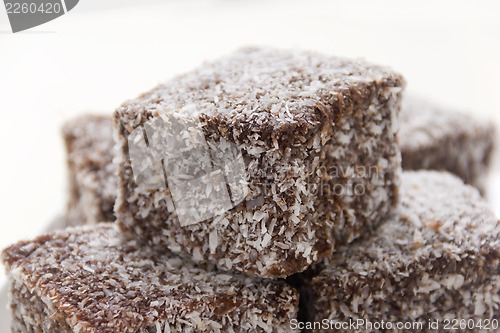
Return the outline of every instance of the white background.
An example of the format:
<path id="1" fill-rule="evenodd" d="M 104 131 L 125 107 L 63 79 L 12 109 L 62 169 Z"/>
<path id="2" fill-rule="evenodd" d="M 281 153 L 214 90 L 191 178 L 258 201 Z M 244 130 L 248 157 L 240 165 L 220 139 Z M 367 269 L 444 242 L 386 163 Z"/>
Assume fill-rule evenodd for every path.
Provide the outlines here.
<path id="1" fill-rule="evenodd" d="M 60 137 L 60 126 L 63 120 L 85 111 L 110 112 L 124 100 L 131 98 L 178 73 L 247 44 L 262 44 L 286 47 L 298 46 L 346 56 L 363 57 L 371 61 L 391 66 L 405 75 L 409 84 L 408 89 L 450 106 L 465 109 L 499 121 L 500 102 L 498 95 L 500 88 L 500 9 L 491 1 L 277 1 L 182 1 L 82 0 L 71 12 L 51 22 L 22 33 L 12 34 L 4 8 L 0 6 L 0 162 L 0 248 L 21 238 L 30 237 L 54 204 L 64 194 L 66 177 L 63 146 Z"/>

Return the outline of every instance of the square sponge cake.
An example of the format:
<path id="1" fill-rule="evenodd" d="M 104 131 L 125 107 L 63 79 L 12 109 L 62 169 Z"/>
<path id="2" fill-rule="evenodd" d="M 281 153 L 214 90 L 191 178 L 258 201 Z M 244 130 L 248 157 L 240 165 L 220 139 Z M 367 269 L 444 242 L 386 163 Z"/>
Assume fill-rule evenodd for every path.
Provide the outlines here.
<path id="1" fill-rule="evenodd" d="M 446 331 L 446 326 L 466 325 L 466 332 L 497 331 L 500 317 L 500 223 L 476 189 L 464 184 L 461 180 L 445 172 L 429 171 L 403 172 L 399 209 L 371 234 L 342 249 L 310 271 L 302 286 L 308 321 L 315 332 L 372 332 L 376 331 L 395 332 L 405 330 L 415 332 L 427 332 Z M 439 329 L 429 324 L 438 321 Z M 359 326 L 344 326 L 358 322 Z M 380 325 L 385 322 L 385 331 Z"/>
<path id="2" fill-rule="evenodd" d="M 413 95 L 404 96 L 401 110 L 399 138 L 401 150 L 403 168 L 408 170 L 429 169 L 448 171 L 462 178 L 465 182 L 478 188 L 484 194 L 486 193 L 487 177 L 495 155 L 497 138 L 496 129 L 492 121 L 440 106 L 424 99 Z"/>
<path id="3" fill-rule="evenodd" d="M 397 118 L 404 79 L 392 70 L 357 60 L 350 60 L 303 51 L 278 50 L 269 48 L 246 48 L 173 79 L 116 109 L 114 119 L 119 149 L 119 188 L 115 210 L 118 222 L 123 230 L 154 245 L 189 255 L 196 261 L 214 263 L 221 268 L 264 277 L 284 277 L 302 271 L 332 253 L 340 244 L 350 242 L 385 217 L 396 203 L 400 171 L 400 151 L 396 140 Z"/>
<path id="4" fill-rule="evenodd" d="M 90 333 L 137 332 L 292 332 L 289 323 L 296 316 L 298 308 L 298 293 L 282 281 L 265 280 L 217 270 L 213 265 L 198 266 L 187 259 L 149 247 L 145 247 L 133 240 L 124 239 L 115 224 L 102 223 L 97 225 L 76 227 L 42 236 L 30 241 L 20 242 L 4 250 L 2 257 L 10 279 L 10 305 L 13 315 L 12 332 Z"/>
<path id="5" fill-rule="evenodd" d="M 67 154 L 67 162 L 69 181 L 69 194 L 66 218 L 67 225 L 93 224 L 100 222 L 110 222 L 115 220 L 113 207 L 116 200 L 117 184 L 117 167 L 113 160 L 116 155 L 112 126 L 111 117 L 103 115 L 85 114 L 68 120 L 63 126 L 62 132 Z"/>

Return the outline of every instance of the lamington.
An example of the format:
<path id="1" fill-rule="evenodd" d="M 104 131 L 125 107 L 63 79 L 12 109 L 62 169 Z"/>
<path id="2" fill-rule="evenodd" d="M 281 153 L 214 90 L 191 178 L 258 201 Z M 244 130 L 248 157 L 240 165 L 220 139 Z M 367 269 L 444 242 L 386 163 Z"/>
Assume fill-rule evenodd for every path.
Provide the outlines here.
<path id="1" fill-rule="evenodd" d="M 114 223 L 101 223 L 96 225 L 79 226 L 39 237 L 31 241 L 20 242 L 4 250 L 2 257 L 10 278 L 10 306 L 13 315 L 12 332 L 88 333 L 191 332 L 294 332 L 289 323 L 296 316 L 298 304 L 297 292 L 282 281 L 248 277 L 243 275 L 219 271 L 212 265 L 198 265 L 165 251 L 143 246 L 136 241 L 124 239 Z"/>
<path id="2" fill-rule="evenodd" d="M 69 180 L 69 195 L 67 207 L 67 218 L 68 224 L 94 224 L 98 222 L 111 221 L 115 220 L 113 209 L 116 197 L 118 179 L 117 174 L 117 167 L 113 160 L 116 155 L 114 144 L 111 116 L 86 114 L 71 119 L 63 125 L 62 132 L 67 154 L 67 161 Z"/>
<path id="3" fill-rule="evenodd" d="M 387 68 L 373 65 L 361 60 L 351 60 L 298 50 L 291 51 L 257 47 L 242 49 L 229 56 L 205 64 L 193 71 L 175 78 L 124 104 L 114 112 L 114 121 L 118 143 L 119 185 L 115 212 L 121 229 L 153 245 L 188 254 L 196 261 L 215 263 L 221 268 L 266 277 L 284 277 L 303 270 L 332 253 L 340 244 L 350 242 L 380 221 L 396 205 L 400 171 L 400 151 L 396 140 L 397 120 L 404 80 L 400 75 Z"/>
<path id="4" fill-rule="evenodd" d="M 476 189 L 465 184 L 455 176 L 445 172 L 431 171 L 409 171 L 403 173 L 399 208 L 372 233 L 361 238 L 349 246 L 344 246 L 331 257 L 309 270 L 302 282 L 303 321 L 293 327 L 309 328 L 316 332 L 441 332 L 456 326 L 467 332 L 497 332 L 500 315 L 500 223 Z"/>
<path id="5" fill-rule="evenodd" d="M 493 158 L 496 139 L 496 130 L 492 122 L 463 113 L 446 109 L 414 95 L 404 96 L 401 112 L 401 124 L 399 137 L 401 149 L 403 168 L 409 170 L 428 169 L 443 170 L 451 172 L 457 175 L 467 183 L 475 186 L 485 193 L 486 180 Z"/>

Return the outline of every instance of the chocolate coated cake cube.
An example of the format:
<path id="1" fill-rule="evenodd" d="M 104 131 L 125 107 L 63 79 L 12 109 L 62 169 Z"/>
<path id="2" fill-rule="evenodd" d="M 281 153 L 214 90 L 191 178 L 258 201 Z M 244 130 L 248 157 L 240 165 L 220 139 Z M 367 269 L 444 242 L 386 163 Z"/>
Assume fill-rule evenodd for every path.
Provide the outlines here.
<path id="1" fill-rule="evenodd" d="M 68 120 L 63 127 L 63 138 L 66 146 L 69 181 L 69 197 L 67 211 L 67 218 L 68 224 L 94 224 L 98 222 L 115 221 L 113 207 L 116 200 L 117 186 L 117 166 L 112 162 L 116 154 L 114 144 L 111 117 L 100 115 L 87 114 Z"/>
<path id="2" fill-rule="evenodd" d="M 500 223 L 476 189 L 466 185 L 455 176 L 445 172 L 429 171 L 403 172 L 399 209 L 371 234 L 340 250 L 332 256 L 303 275 L 302 295 L 306 312 L 304 326 L 307 321 L 314 332 L 442 332 L 454 326 L 454 320 L 465 322 L 467 332 L 498 331 L 498 326 L 500 301 Z M 340 326 L 345 324 L 360 322 L 361 326 Z M 422 326 L 397 327 L 397 323 Z M 386 323 L 385 330 L 380 326 L 382 321 Z M 311 326 L 316 321 L 316 328 Z M 440 323 L 436 329 L 435 322 Z"/>
<path id="3" fill-rule="evenodd" d="M 340 244 L 350 242 L 384 218 L 396 203 L 400 169 L 400 153 L 396 138 L 396 122 L 404 80 L 401 76 L 388 69 L 357 60 L 350 60 L 303 51 L 288 51 L 263 48 L 247 48 L 176 78 L 119 107 L 114 115 L 119 148 L 119 187 L 116 208 L 117 219 L 122 229 L 156 246 L 164 247 L 178 253 L 188 253 L 195 261 L 215 263 L 221 268 L 267 277 L 284 277 L 303 270 L 332 253 Z"/>
<path id="4" fill-rule="evenodd" d="M 298 293 L 282 281 L 265 280 L 216 270 L 213 265 L 198 266 L 187 259 L 125 239 L 114 223 L 102 223 L 97 225 L 76 227 L 39 237 L 32 241 L 19 242 L 3 251 L 2 259 L 7 268 L 11 284 L 11 308 L 13 315 L 12 332 L 89 333 L 162 332 L 293 332 L 288 323 L 296 316 L 298 304 Z"/>
<path id="5" fill-rule="evenodd" d="M 408 170 L 427 169 L 443 170 L 451 172 L 457 175 L 467 183 L 475 186 L 485 193 L 486 180 L 493 158 L 496 136 L 495 126 L 489 121 L 476 117 L 442 108 L 415 96 L 404 96 L 401 112 L 401 125 L 399 137 L 401 149 L 403 168 Z"/>

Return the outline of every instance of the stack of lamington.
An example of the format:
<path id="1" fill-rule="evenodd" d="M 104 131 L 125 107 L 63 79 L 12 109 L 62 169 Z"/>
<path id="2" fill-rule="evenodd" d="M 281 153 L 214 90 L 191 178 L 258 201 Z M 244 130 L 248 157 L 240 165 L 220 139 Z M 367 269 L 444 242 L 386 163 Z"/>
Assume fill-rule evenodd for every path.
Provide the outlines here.
<path id="1" fill-rule="evenodd" d="M 416 331 L 433 331 L 436 319 L 441 326 L 454 319 L 476 323 L 471 332 L 494 326 L 500 315 L 500 224 L 476 189 L 463 182 L 481 187 L 490 163 L 495 131 L 489 123 L 444 111 L 420 101 L 405 101 L 400 114 L 404 79 L 392 70 L 357 60 L 350 60 L 302 51 L 287 51 L 264 48 L 247 48 L 178 77 L 120 106 L 111 117 L 84 116 L 69 122 L 64 128 L 71 187 L 66 229 L 11 246 L 2 252 L 11 283 L 12 332 L 217 332 L 376 331 L 410 331 L 408 324 Z M 401 171 L 407 169 L 450 170 L 464 180 L 444 171 Z"/>

